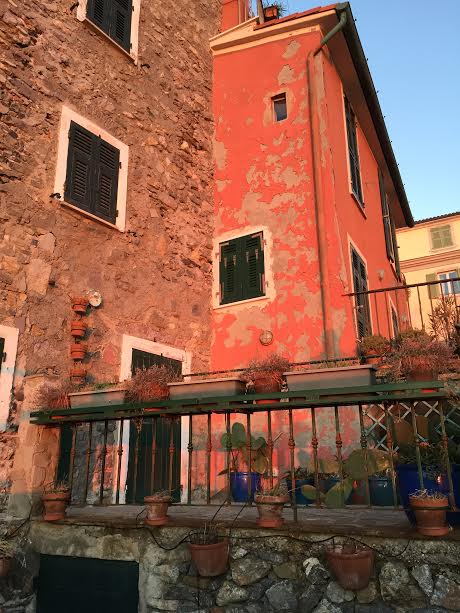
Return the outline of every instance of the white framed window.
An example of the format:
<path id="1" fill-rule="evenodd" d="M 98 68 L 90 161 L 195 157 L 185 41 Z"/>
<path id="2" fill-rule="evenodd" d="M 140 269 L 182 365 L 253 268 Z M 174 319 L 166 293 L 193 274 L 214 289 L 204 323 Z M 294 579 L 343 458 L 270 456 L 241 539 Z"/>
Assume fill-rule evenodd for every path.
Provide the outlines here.
<path id="1" fill-rule="evenodd" d="M 66 106 L 63 105 L 58 140 L 58 149 L 54 192 L 61 203 L 72 208 L 89 217 L 116 228 L 121 231 L 125 230 L 129 147 L 95 124 Z"/>
<path id="2" fill-rule="evenodd" d="M 0 325 L 0 431 L 5 430 L 8 418 L 12 391 L 14 379 L 17 350 L 19 334 L 19 329 L 10 326 Z"/>
<path id="3" fill-rule="evenodd" d="M 78 19 L 89 24 L 126 54 L 137 64 L 138 60 L 140 9 L 141 0 L 79 0 L 76 14 Z"/>
<path id="4" fill-rule="evenodd" d="M 447 295 L 460 294 L 460 281 L 453 281 L 453 279 L 460 278 L 459 271 L 455 270 L 444 272 L 437 274 L 437 279 L 446 282 L 441 284 L 441 290 L 443 295 Z"/>

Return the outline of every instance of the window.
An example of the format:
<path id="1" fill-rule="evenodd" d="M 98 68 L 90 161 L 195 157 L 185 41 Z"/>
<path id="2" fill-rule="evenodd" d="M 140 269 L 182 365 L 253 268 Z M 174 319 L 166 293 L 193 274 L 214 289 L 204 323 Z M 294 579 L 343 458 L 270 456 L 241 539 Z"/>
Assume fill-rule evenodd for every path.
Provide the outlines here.
<path id="1" fill-rule="evenodd" d="M 432 249 L 434 250 L 448 247 L 453 246 L 452 234 L 450 225 L 443 225 L 445 226 L 440 226 L 430 229 Z"/>
<path id="2" fill-rule="evenodd" d="M 351 251 L 352 274 L 353 280 L 353 288 L 356 295 L 355 300 L 357 327 L 358 335 L 359 339 L 371 334 L 369 299 L 369 295 L 361 292 L 368 292 L 367 273 L 365 263 L 352 246 Z"/>
<path id="3" fill-rule="evenodd" d="M 132 0 L 88 0 L 87 11 L 87 18 L 91 21 L 124 49 L 129 52 L 131 45 L 131 22 L 133 7 Z"/>
<path id="4" fill-rule="evenodd" d="M 447 271 L 449 272 L 440 273 L 436 276 L 441 281 L 447 280 L 446 282 L 441 284 L 441 288 L 443 295 L 460 294 L 460 281 L 448 281 L 450 280 L 460 278 L 459 273 L 460 271 Z"/>
<path id="5" fill-rule="evenodd" d="M 87 215 L 109 224 L 123 231 L 125 227 L 127 191 L 128 161 L 129 147 L 90 121 L 63 105 L 60 127 L 54 192 L 62 203 L 77 209 Z"/>
<path id="6" fill-rule="evenodd" d="M 279 122 L 285 120 L 287 117 L 287 107 L 286 92 L 276 96 L 272 98 L 275 122 Z"/>
<path id="7" fill-rule="evenodd" d="M 9 413 L 11 398 L 11 392 L 13 385 L 17 350 L 19 330 L 16 328 L 0 325 L 0 432 L 6 428 Z"/>
<path id="8" fill-rule="evenodd" d="M 360 205 L 364 208 L 362 192 L 358 146 L 357 142 L 356 121 L 355 115 L 347 99 L 345 97 L 345 110 L 346 122 L 347 138 L 349 158 L 351 181 L 351 186 L 352 192 L 358 201 Z"/>
<path id="9" fill-rule="evenodd" d="M 263 234 L 261 232 L 230 240 L 219 245 L 219 269 L 220 305 L 258 297 L 265 295 L 264 261 L 264 247 Z"/>
<path id="10" fill-rule="evenodd" d="M 393 330 L 393 337 L 395 338 L 399 333 L 399 321 L 397 313 L 394 307 L 392 305 L 391 307 L 391 314 Z"/>

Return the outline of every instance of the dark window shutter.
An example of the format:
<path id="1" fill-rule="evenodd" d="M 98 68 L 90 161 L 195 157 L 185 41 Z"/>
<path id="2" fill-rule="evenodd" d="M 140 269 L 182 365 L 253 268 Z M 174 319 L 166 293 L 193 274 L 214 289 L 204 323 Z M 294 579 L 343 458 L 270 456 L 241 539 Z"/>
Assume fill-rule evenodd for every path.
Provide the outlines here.
<path id="1" fill-rule="evenodd" d="M 428 288 L 428 294 L 431 299 L 439 297 L 440 293 L 440 288 L 439 284 L 435 284 L 433 285 L 429 285 Z M 426 275 L 426 281 L 427 283 L 435 281 L 439 280 L 438 279 L 436 274 L 433 273 L 431 274 Z"/>
<path id="2" fill-rule="evenodd" d="M 367 335 L 371 334 L 370 315 L 369 298 L 368 294 L 361 294 L 357 292 L 364 292 L 368 290 L 367 273 L 365 265 L 363 261 L 352 247 L 351 253 L 352 259 L 352 270 L 354 293 L 356 293 L 355 299 L 358 337 L 362 338 Z"/>
<path id="3" fill-rule="evenodd" d="M 0 338 L 0 370 L 1 372 L 3 361 L 4 347 L 5 343 L 5 339 L 1 337 Z"/>
<path id="4" fill-rule="evenodd" d="M 130 48 L 131 17 L 132 15 L 132 0 L 112 0 L 111 15 L 110 36 L 122 47 L 129 52 Z"/>
<path id="5" fill-rule="evenodd" d="M 243 280 L 242 295 L 243 299 L 247 299 L 257 297 L 264 295 L 264 263 L 263 240 L 261 233 L 254 235 L 243 237 L 242 242 L 242 267 L 244 271 Z"/>
<path id="6" fill-rule="evenodd" d="M 397 277 L 400 281 L 401 277 L 401 272 L 399 254 L 397 241 L 395 227 L 393 219 L 390 216 L 391 224 L 391 231 L 394 248 L 394 260 Z"/>
<path id="7" fill-rule="evenodd" d="M 240 239 L 236 239 L 220 244 L 220 303 L 223 304 L 237 301 L 242 299 L 241 268 L 241 258 Z"/>
<path id="8" fill-rule="evenodd" d="M 381 203 L 386 247 L 387 256 L 393 263 L 395 260 L 395 250 L 393 238 L 392 225 L 387 195 L 385 189 L 384 181 L 382 172 L 379 169 L 379 182 Z"/>
<path id="9" fill-rule="evenodd" d="M 110 33 L 110 25 L 111 5 L 114 0 L 89 0 L 87 7 L 87 17 L 96 25 L 101 29 L 108 34 Z"/>
<path id="10" fill-rule="evenodd" d="M 66 201 L 77 206 L 82 209 L 87 211 L 91 210 L 92 197 L 93 167 L 93 160 L 96 138 L 93 134 L 72 121 L 70 126 L 69 139 L 66 180 L 64 197 Z"/>
<path id="11" fill-rule="evenodd" d="M 348 147 L 352 190 L 361 205 L 364 206 L 362 193 L 362 189 L 360 173 L 360 165 L 356 129 L 356 118 L 352 109 L 347 99 L 345 97 L 345 110 Z"/>
<path id="12" fill-rule="evenodd" d="M 114 147 L 102 139 L 98 139 L 98 159 L 95 171 L 94 213 L 95 215 L 112 223 L 116 222 L 117 201 L 119 166 L 119 150 Z"/>
<path id="13" fill-rule="evenodd" d="M 137 370 L 146 370 L 152 366 L 166 366 L 172 370 L 178 375 L 182 375 L 182 362 L 178 360 L 161 355 L 151 353 L 136 349 L 132 349 L 132 357 L 131 372 L 133 376 Z"/>
<path id="14" fill-rule="evenodd" d="M 393 334 L 395 338 L 399 333 L 399 322 L 397 313 L 393 307 L 391 307 L 391 312 L 393 328 Z"/>

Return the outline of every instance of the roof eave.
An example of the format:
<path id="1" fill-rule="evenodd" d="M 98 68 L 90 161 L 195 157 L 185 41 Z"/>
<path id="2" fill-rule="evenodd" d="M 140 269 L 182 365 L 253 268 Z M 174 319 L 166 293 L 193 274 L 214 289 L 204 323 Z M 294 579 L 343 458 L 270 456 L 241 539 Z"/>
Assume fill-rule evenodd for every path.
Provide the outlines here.
<path id="1" fill-rule="evenodd" d="M 342 31 L 346 42 L 364 95 L 367 103 L 378 138 L 397 194 L 406 223 L 410 227 L 414 227 L 414 221 L 400 173 L 378 98 L 367 62 L 355 24 L 349 1 L 335 5 L 335 10 L 339 19 L 343 12 L 347 13 L 346 25 Z"/>

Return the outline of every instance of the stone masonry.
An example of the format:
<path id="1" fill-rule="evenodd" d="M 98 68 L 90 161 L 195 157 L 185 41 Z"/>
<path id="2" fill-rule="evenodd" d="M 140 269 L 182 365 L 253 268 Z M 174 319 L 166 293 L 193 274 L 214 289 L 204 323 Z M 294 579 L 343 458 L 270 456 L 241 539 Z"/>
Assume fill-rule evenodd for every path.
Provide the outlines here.
<path id="1" fill-rule="evenodd" d="M 138 65 L 104 36 L 76 18 L 77 3 L 0 0 L 0 316 L 0 323 L 20 329 L 11 429 L 0 437 L 0 486 L 8 486 L 14 451 L 14 435 L 24 407 L 33 407 L 33 399 L 24 400 L 23 378 L 41 376 L 67 377 L 71 363 L 69 351 L 70 296 L 93 289 L 102 293 L 103 305 L 90 311 L 86 320 L 89 326 L 87 367 L 92 381 L 113 381 L 119 379 L 121 334 L 128 334 L 191 351 L 193 370 L 207 369 L 209 345 L 212 214 L 212 169 L 211 60 L 208 39 L 219 31 L 220 0 L 141 2 Z M 106 226 L 62 205 L 53 195 L 60 116 L 63 103 L 129 146 L 129 166 L 125 233 Z"/>

